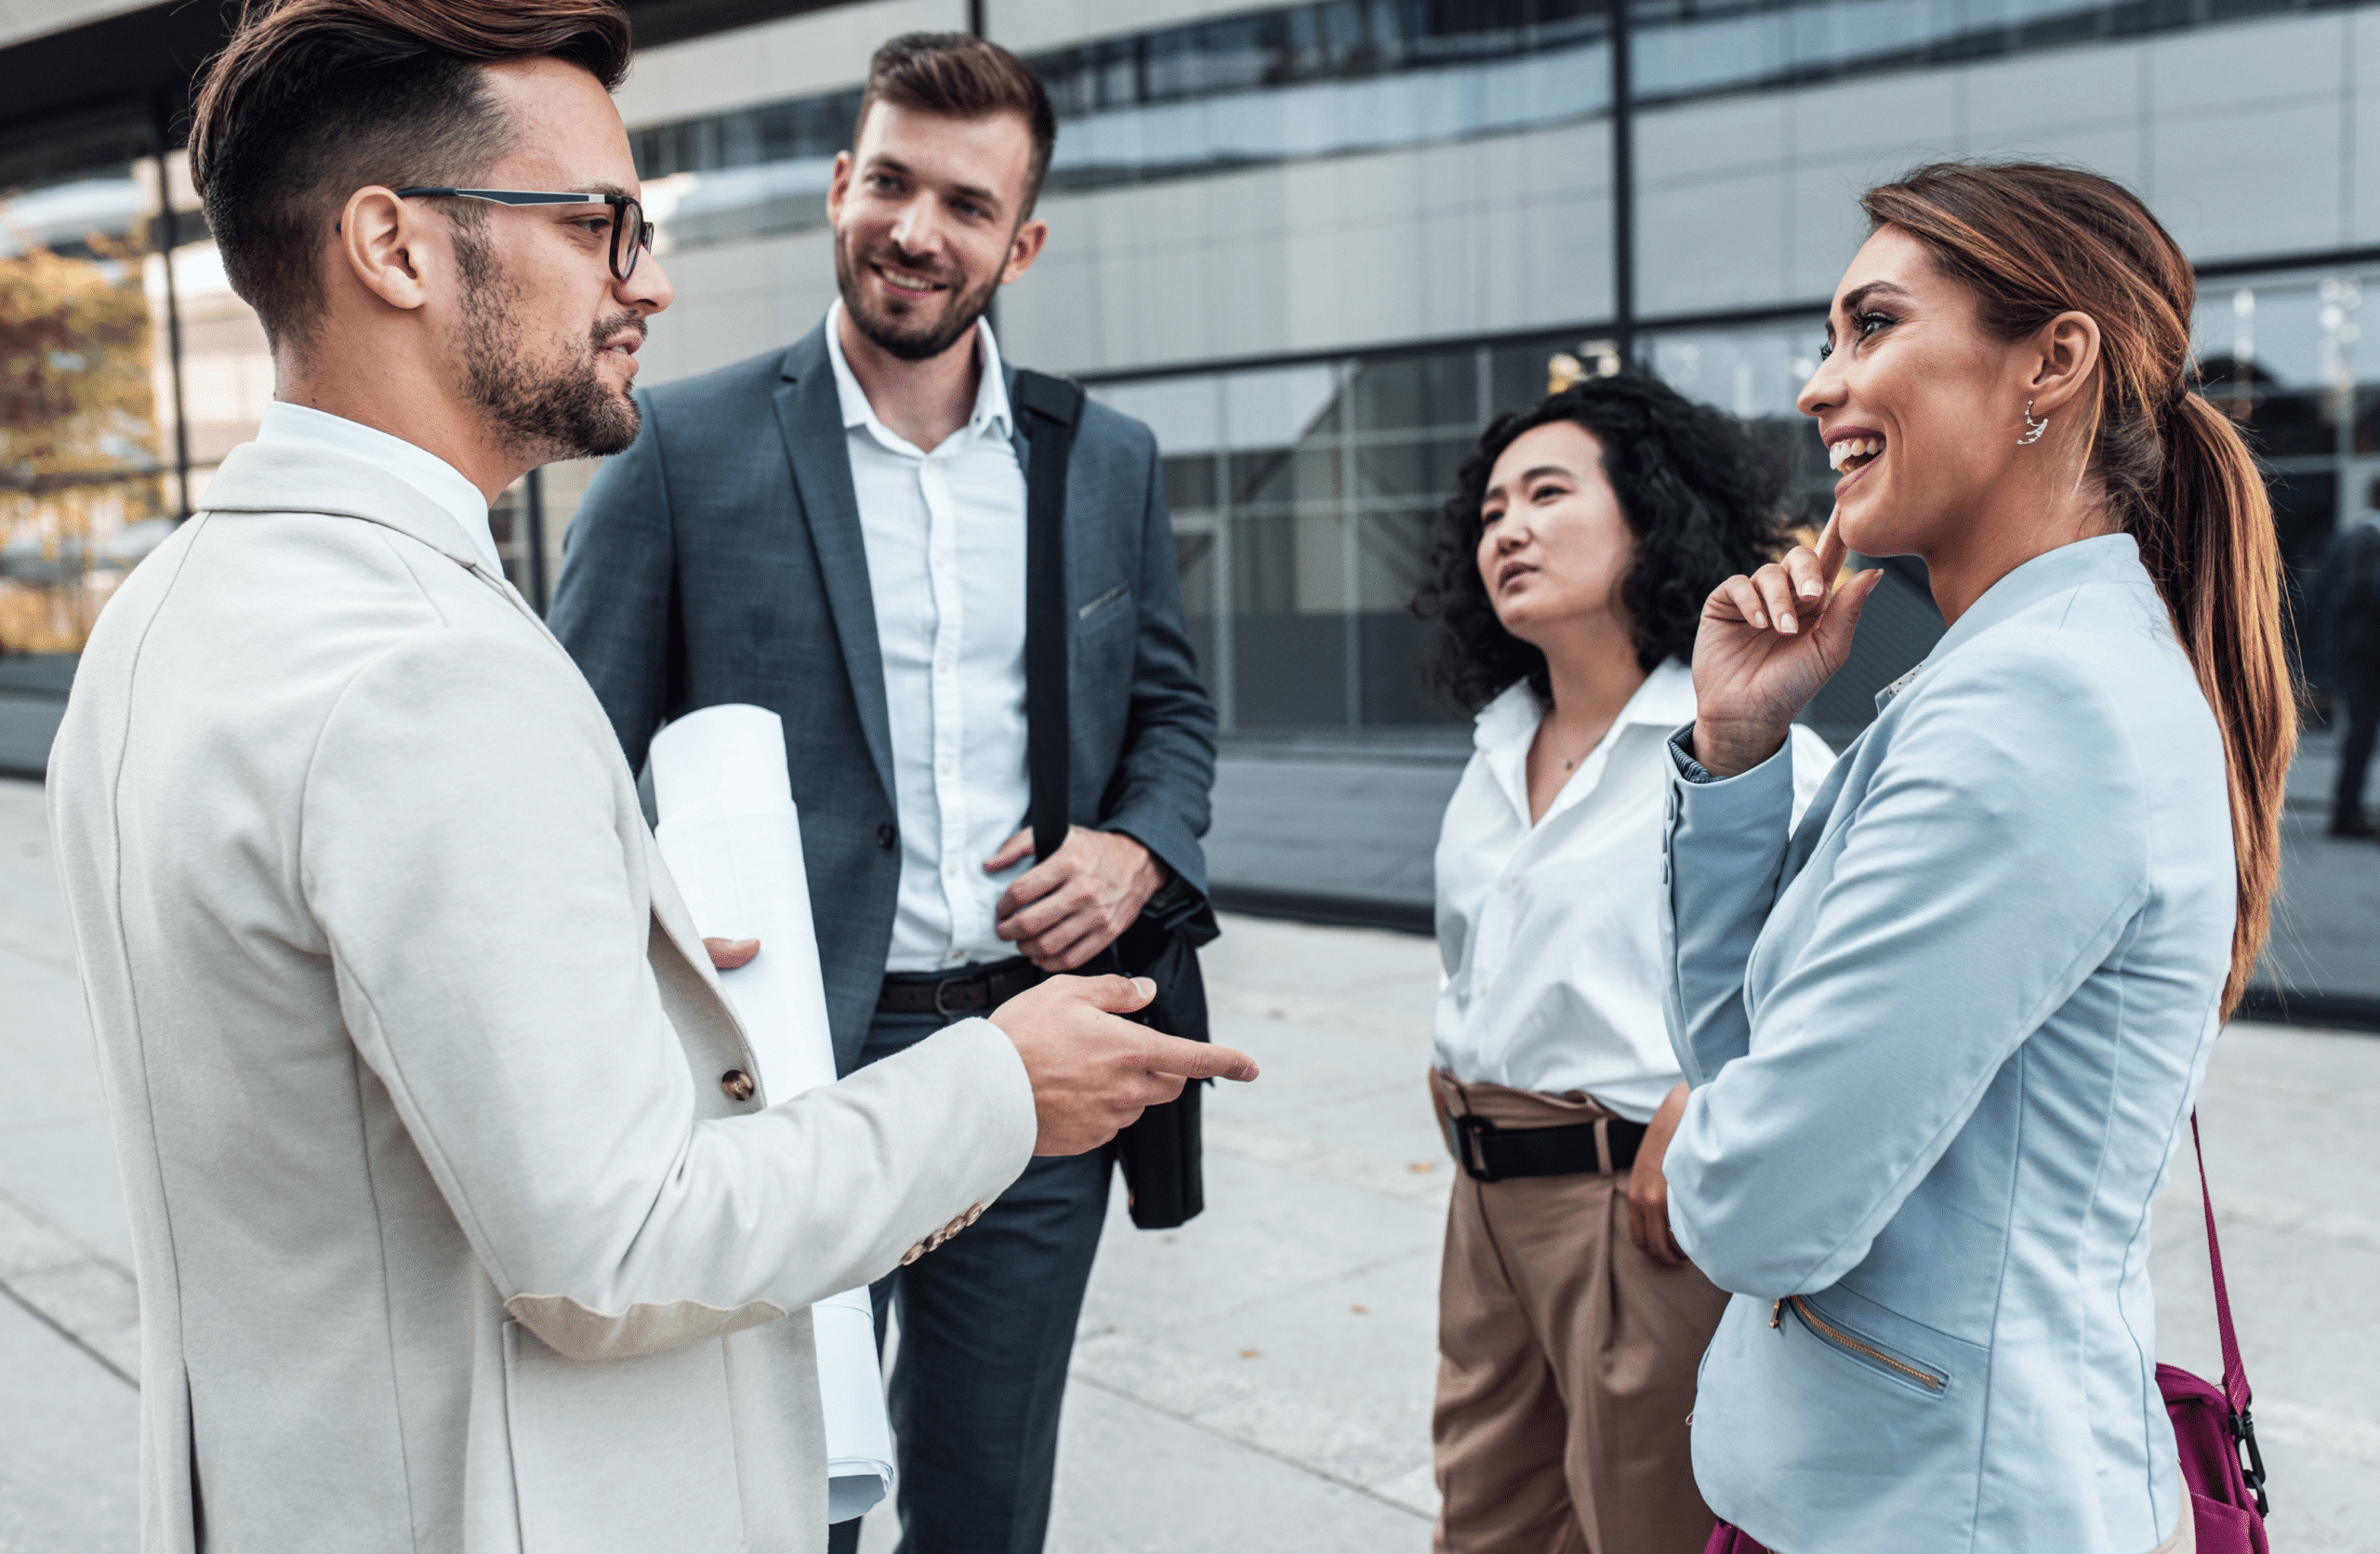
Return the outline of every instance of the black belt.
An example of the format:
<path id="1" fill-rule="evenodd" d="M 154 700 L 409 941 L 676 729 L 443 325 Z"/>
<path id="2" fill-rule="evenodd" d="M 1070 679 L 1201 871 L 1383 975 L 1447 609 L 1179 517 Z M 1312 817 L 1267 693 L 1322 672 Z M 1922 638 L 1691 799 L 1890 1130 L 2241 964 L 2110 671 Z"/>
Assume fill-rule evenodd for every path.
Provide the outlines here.
<path id="1" fill-rule="evenodd" d="M 897 973 L 886 975 L 880 989 L 877 1009 L 895 1013 L 932 1013 L 947 1016 L 990 1010 L 1044 980 L 1048 975 L 1022 957 L 987 965 L 972 966 L 947 976 L 932 973 Z"/>
<path id="2" fill-rule="evenodd" d="M 1612 1171 L 1628 1171 L 1633 1165 L 1647 1126 L 1615 1117 L 1605 1122 L 1590 1122 L 1540 1129 L 1507 1130 L 1476 1114 L 1448 1114 L 1457 1157 L 1466 1174 L 1480 1182 L 1600 1172 L 1603 1168 L 1595 1136 L 1598 1127 L 1606 1127 Z"/>

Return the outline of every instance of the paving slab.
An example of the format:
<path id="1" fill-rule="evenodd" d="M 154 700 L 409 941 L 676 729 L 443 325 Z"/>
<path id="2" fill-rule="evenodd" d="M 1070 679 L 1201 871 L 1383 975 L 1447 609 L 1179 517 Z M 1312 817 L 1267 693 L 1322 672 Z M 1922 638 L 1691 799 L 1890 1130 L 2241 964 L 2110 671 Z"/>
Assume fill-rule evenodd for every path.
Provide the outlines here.
<path id="1" fill-rule="evenodd" d="M 1051 1554 L 1209 1554 L 1216 1548 L 1422 1554 L 1435 1501 L 1427 1455 L 1437 1260 L 1449 1170 L 1422 1088 L 1437 976 L 1434 945 L 1416 936 L 1233 917 L 1205 959 L 1218 1036 L 1257 1056 L 1264 1079 L 1209 1093 L 1208 1214 L 1175 1232 L 1136 1231 L 1117 1194 L 1087 1301 L 1063 1431 Z M 124 1211 L 33 783 L 0 781 L 0 1551 L 131 1551 L 135 1534 L 135 1392 L 104 1361 L 126 1355 Z M 2380 1274 L 2380 1038 L 2240 1022 L 2217 1044 L 2202 1106 L 2230 1282 L 2274 1482 L 2276 1547 L 2288 1554 L 2380 1554 L 2380 1330 L 2368 1312 Z M 2156 1208 L 2152 1259 L 2163 1357 L 2210 1375 L 2219 1370 L 2193 1178 L 2181 1169 Z M 898 1528 L 884 1513 L 867 1520 L 863 1549 L 889 1554 Z"/>

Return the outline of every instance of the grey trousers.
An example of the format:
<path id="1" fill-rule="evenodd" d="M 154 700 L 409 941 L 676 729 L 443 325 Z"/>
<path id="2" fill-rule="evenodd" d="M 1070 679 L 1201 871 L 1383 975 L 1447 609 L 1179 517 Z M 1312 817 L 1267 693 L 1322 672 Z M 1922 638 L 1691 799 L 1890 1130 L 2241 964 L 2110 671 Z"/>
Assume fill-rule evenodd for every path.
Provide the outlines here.
<path id="1" fill-rule="evenodd" d="M 1038 1158 L 977 1222 L 937 1250 L 872 1286 L 881 1346 L 888 1308 L 898 1312 L 902 1335 L 888 1389 L 897 1458 L 901 1554 L 1039 1554 L 1047 1528 L 1061 1404 L 1080 1308 L 1105 1213 L 1112 1154 L 1104 1149 L 1079 1157 Z M 878 1013 L 861 1056 L 862 1066 L 902 1050 L 950 1022 L 935 1015 Z M 830 1554 L 855 1554 L 860 1522 L 856 1519 L 831 1529 Z"/>

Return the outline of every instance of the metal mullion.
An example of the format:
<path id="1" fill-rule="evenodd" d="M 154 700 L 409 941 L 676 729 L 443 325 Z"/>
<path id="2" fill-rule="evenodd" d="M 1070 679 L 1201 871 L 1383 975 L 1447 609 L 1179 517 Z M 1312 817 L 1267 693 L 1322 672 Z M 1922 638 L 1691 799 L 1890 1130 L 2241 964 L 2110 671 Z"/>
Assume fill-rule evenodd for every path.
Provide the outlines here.
<path id="1" fill-rule="evenodd" d="M 1225 379 L 1218 374 L 1211 379 L 1215 399 L 1216 448 L 1210 454 L 1216 502 L 1214 512 L 1216 584 L 1215 592 L 1215 695 L 1220 730 L 1236 734 L 1238 726 L 1236 712 L 1235 508 L 1229 475 L 1228 425 Z"/>
<path id="2" fill-rule="evenodd" d="M 1362 719 L 1359 517 L 1355 506 L 1356 473 L 1355 407 L 1352 393 L 1356 368 L 1351 361 L 1338 364 L 1340 416 L 1339 420 L 1340 489 L 1339 503 L 1343 527 L 1342 545 L 1342 691 L 1346 728 L 1351 732 L 1360 729 Z"/>
<path id="3" fill-rule="evenodd" d="M 152 100 L 159 199 L 158 246 L 162 258 L 169 373 L 173 405 L 177 521 L 189 519 L 192 511 L 190 486 L 191 467 L 184 379 L 184 352 L 174 267 L 178 232 L 173 199 L 166 100 L 161 93 Z"/>

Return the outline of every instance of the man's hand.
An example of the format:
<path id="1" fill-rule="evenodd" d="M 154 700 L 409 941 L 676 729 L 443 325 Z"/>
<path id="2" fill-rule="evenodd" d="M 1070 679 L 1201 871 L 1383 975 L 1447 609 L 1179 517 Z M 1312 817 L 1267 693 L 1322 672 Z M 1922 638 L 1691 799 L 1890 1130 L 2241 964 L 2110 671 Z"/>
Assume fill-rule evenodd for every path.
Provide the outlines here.
<path id="1" fill-rule="evenodd" d="M 1045 972 L 1068 972 L 1081 966 L 1116 940 L 1165 883 L 1166 873 L 1143 844 L 1127 835 L 1076 826 L 1053 857 L 1042 861 L 1011 884 L 996 906 L 997 936 L 1016 942 L 1019 952 Z M 1030 829 L 1015 833 L 984 866 L 987 872 L 999 872 L 1033 853 L 1033 837 Z"/>
<path id="2" fill-rule="evenodd" d="M 1051 1156 L 1076 1155 L 1101 1147 L 1148 1108 L 1177 1098 L 1186 1080 L 1210 1078 L 1253 1081 L 1258 1069 L 1245 1055 L 1231 1049 L 1159 1034 L 1117 1016 L 1144 1007 L 1157 992 L 1150 979 L 1107 976 L 1089 978 L 1055 976 L 1003 1003 L 989 1016 L 1015 1045 L 1033 1087 L 1038 1125 L 1035 1154 Z"/>
<path id="3" fill-rule="evenodd" d="M 1668 1217 L 1666 1180 L 1662 1169 L 1666 1149 L 1680 1122 L 1689 1088 L 1682 1082 L 1673 1088 L 1651 1119 L 1633 1162 L 1628 1188 L 1629 1234 L 1635 1245 L 1662 1267 L 1675 1267 L 1688 1260 L 1675 1240 Z"/>
<path id="4" fill-rule="evenodd" d="M 704 943 L 715 968 L 721 971 L 736 969 L 749 963 L 759 951 L 760 942 L 757 939 L 731 940 L 720 937 L 706 937 Z"/>

